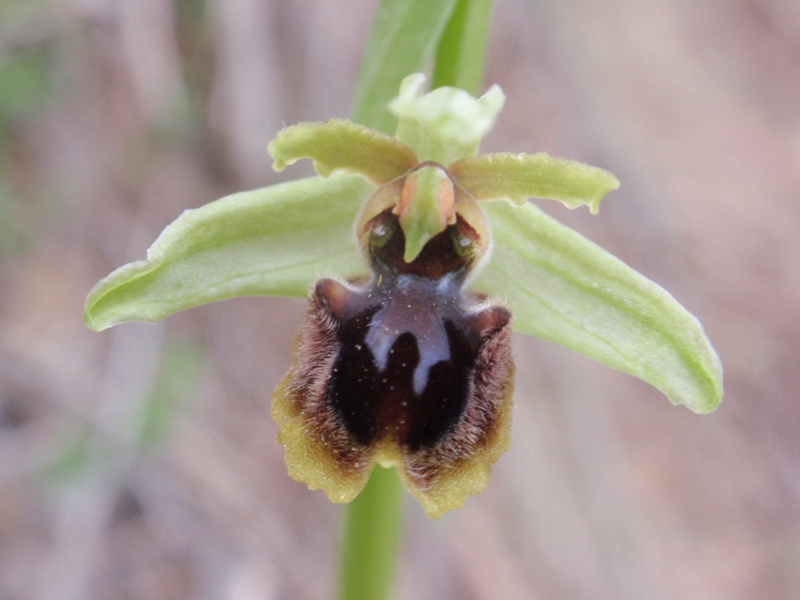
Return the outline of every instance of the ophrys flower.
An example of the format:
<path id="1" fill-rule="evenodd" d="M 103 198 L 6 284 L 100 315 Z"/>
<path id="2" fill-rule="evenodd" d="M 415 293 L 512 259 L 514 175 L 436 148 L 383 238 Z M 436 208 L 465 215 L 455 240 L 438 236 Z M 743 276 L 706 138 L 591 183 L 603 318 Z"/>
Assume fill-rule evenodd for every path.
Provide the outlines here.
<path id="1" fill-rule="evenodd" d="M 447 87 L 422 95 L 422 76 L 410 76 L 391 107 L 400 121 L 394 138 L 344 120 L 296 125 L 281 132 L 269 146 L 279 168 L 307 156 L 322 176 L 238 194 L 186 213 L 162 233 L 144 261 L 123 267 L 98 284 L 87 299 L 86 323 L 97 330 L 130 319 L 153 321 L 184 308 L 239 295 L 312 295 L 297 341 L 292 368 L 276 392 L 273 407 L 292 476 L 326 492 L 333 501 L 346 501 L 358 494 L 375 462 L 394 467 L 431 516 L 440 516 L 486 486 L 491 465 L 509 445 L 511 382 L 510 328 L 550 339 L 649 381 L 675 401 L 702 413 L 715 408 L 721 396 L 721 367 L 698 322 L 666 292 L 590 242 L 541 213 L 526 198 L 554 198 L 571 207 L 587 204 L 594 213 L 601 198 L 619 183 L 604 170 L 545 155 L 477 154 L 478 144 L 491 127 L 504 99 L 496 85 L 480 99 Z"/>

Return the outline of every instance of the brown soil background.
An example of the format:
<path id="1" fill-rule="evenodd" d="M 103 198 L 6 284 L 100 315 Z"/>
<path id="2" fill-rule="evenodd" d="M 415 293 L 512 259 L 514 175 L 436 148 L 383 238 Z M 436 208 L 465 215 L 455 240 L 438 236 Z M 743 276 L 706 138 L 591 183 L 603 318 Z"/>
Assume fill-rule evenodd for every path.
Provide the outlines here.
<path id="1" fill-rule="evenodd" d="M 311 172 L 307 164 L 277 175 L 270 170 L 265 145 L 283 124 L 345 116 L 375 2 L 323 0 L 7 1 L 0 3 L 0 85 L 13 100 L 0 114 L 0 595 L 8 600 L 119 599 L 330 599 L 342 508 L 287 478 L 268 411 L 271 391 L 289 365 L 291 341 L 304 307 L 301 300 L 244 298 L 188 311 L 157 326 L 127 325 L 98 334 L 86 330 L 81 318 L 84 296 L 97 280 L 124 262 L 141 259 L 159 231 L 182 211 L 227 194 Z M 726 367 L 726 397 L 719 411 L 703 417 L 675 407 L 647 385 L 541 340 L 516 338 L 518 372 L 513 447 L 498 463 L 488 491 L 435 523 L 409 500 L 397 599 L 790 600 L 800 588 L 800 6 L 791 0 L 564 0 L 503 0 L 495 8 L 486 81 L 502 85 L 509 102 L 483 150 L 544 151 L 607 167 L 624 183 L 595 216 L 554 205 L 545 208 L 667 288 L 702 320 Z M 46 75 L 39 89 L 16 98 L 38 70 Z M 3 66 L 21 61 L 30 72 L 10 76 Z"/>

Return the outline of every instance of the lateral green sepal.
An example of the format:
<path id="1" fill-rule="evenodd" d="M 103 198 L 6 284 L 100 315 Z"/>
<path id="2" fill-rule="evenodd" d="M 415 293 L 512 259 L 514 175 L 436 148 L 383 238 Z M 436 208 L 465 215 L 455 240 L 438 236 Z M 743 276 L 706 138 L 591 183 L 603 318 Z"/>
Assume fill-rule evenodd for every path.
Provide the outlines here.
<path id="1" fill-rule="evenodd" d="M 517 208 L 505 202 L 482 205 L 492 226 L 494 245 L 490 261 L 478 275 L 471 289 L 506 301 L 514 314 L 514 326 L 517 331 L 550 340 L 646 381 L 666 394 L 673 404 L 684 404 L 695 412 L 704 413 L 714 410 L 722 399 L 722 368 L 718 357 L 698 321 L 666 291 L 576 232 L 560 224 L 529 202 Z"/>
<path id="2" fill-rule="evenodd" d="M 358 249 L 352 227 L 360 208 L 375 188 L 360 177 L 335 175 L 328 179 L 313 177 L 231 195 L 196 209 L 186 211 L 164 230 L 147 252 L 147 259 L 122 266 L 98 283 L 87 296 L 84 319 L 90 329 L 99 330 L 128 321 L 155 322 L 179 311 L 211 302 L 237 296 L 268 295 L 305 297 L 313 283 L 322 276 L 354 277 L 367 274 L 368 270 Z"/>

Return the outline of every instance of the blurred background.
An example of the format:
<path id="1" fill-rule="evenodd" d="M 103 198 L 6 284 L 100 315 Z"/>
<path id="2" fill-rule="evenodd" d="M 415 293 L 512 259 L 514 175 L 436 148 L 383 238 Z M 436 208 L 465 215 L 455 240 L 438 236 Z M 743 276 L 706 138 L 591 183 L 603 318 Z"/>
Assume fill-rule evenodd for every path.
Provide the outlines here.
<path id="1" fill-rule="evenodd" d="M 375 0 L 0 0 L 0 598 L 8 600 L 330 599 L 342 509 L 287 477 L 269 410 L 270 393 L 288 367 L 292 340 L 304 308 L 302 300 L 247 298 L 194 309 L 154 326 L 128 324 L 97 334 L 86 329 L 81 318 L 84 297 L 95 282 L 122 263 L 140 259 L 159 232 L 181 212 L 224 195 L 311 173 L 308 164 L 273 174 L 265 145 L 284 124 L 346 116 Z M 800 4 L 792 0 L 501 0 L 496 3 L 486 80 L 503 86 L 509 101 L 483 150 L 544 151 L 608 168 L 624 183 L 597 215 L 542 206 L 665 287 L 702 320 L 726 367 L 726 397 L 719 411 L 703 417 L 674 406 L 650 386 L 544 341 L 516 338 L 518 370 L 513 448 L 497 463 L 489 490 L 439 521 L 430 521 L 410 497 L 397 599 L 711 600 L 797 598 L 800 575 Z"/>

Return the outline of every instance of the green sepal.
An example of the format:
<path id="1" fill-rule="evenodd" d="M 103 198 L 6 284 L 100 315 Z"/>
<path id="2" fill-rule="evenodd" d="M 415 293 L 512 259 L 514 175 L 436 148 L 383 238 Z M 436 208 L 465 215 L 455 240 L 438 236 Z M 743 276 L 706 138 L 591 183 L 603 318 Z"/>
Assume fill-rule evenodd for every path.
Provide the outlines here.
<path id="1" fill-rule="evenodd" d="M 556 200 L 571 208 L 588 205 L 593 215 L 597 213 L 600 201 L 611 191 L 619 188 L 619 182 L 615 176 L 607 171 L 575 161 L 552 157 L 543 152 L 535 154 L 496 153 L 464 158 L 450 165 L 448 170 L 455 180 L 477 200 L 494 200 L 505 199 L 517 204 L 522 204 L 530 197 Z"/>
<path id="2" fill-rule="evenodd" d="M 307 158 L 313 159 L 315 169 L 322 177 L 329 177 L 334 171 L 343 171 L 362 175 L 377 185 L 383 185 L 404 174 L 417 164 L 417 158 L 408 146 L 383 133 L 345 119 L 333 119 L 327 123 L 302 123 L 282 129 L 268 146 L 268 150 L 274 159 L 273 168 L 278 172 L 300 159 Z"/>
<path id="3" fill-rule="evenodd" d="M 395 138 L 412 148 L 419 161 L 432 161 L 446 166 L 459 159 L 477 154 L 480 142 L 492 127 L 505 102 L 505 95 L 497 85 L 492 86 L 484 95 L 477 99 L 465 91 L 457 88 L 442 87 L 423 94 L 425 78 L 424 74 L 416 73 L 405 78 L 401 84 L 399 94 L 389 105 L 389 110 L 399 118 Z"/>
<path id="4" fill-rule="evenodd" d="M 515 207 L 507 203 L 492 203 L 483 206 L 492 228 L 494 244 L 490 261 L 478 275 L 472 288 L 506 302 L 513 311 L 515 330 L 555 342 L 646 381 L 666 394 L 673 404 L 684 404 L 695 412 L 704 413 L 714 410 L 722 398 L 722 366 L 699 322 L 666 291 L 576 232 L 562 225 L 531 204 Z"/>
<path id="5" fill-rule="evenodd" d="M 360 177 L 335 175 L 328 179 L 313 177 L 231 195 L 194 210 L 188 210 L 165 229 L 147 252 L 147 260 L 127 264 L 113 272 L 94 287 L 87 298 L 84 319 L 90 329 L 99 330 L 131 320 L 154 322 L 182 310 L 219 300 L 238 296 L 269 295 L 306 297 L 312 284 L 322 276 L 354 277 L 367 274 L 368 270 L 358 249 L 352 227 L 365 200 L 375 188 Z"/>

